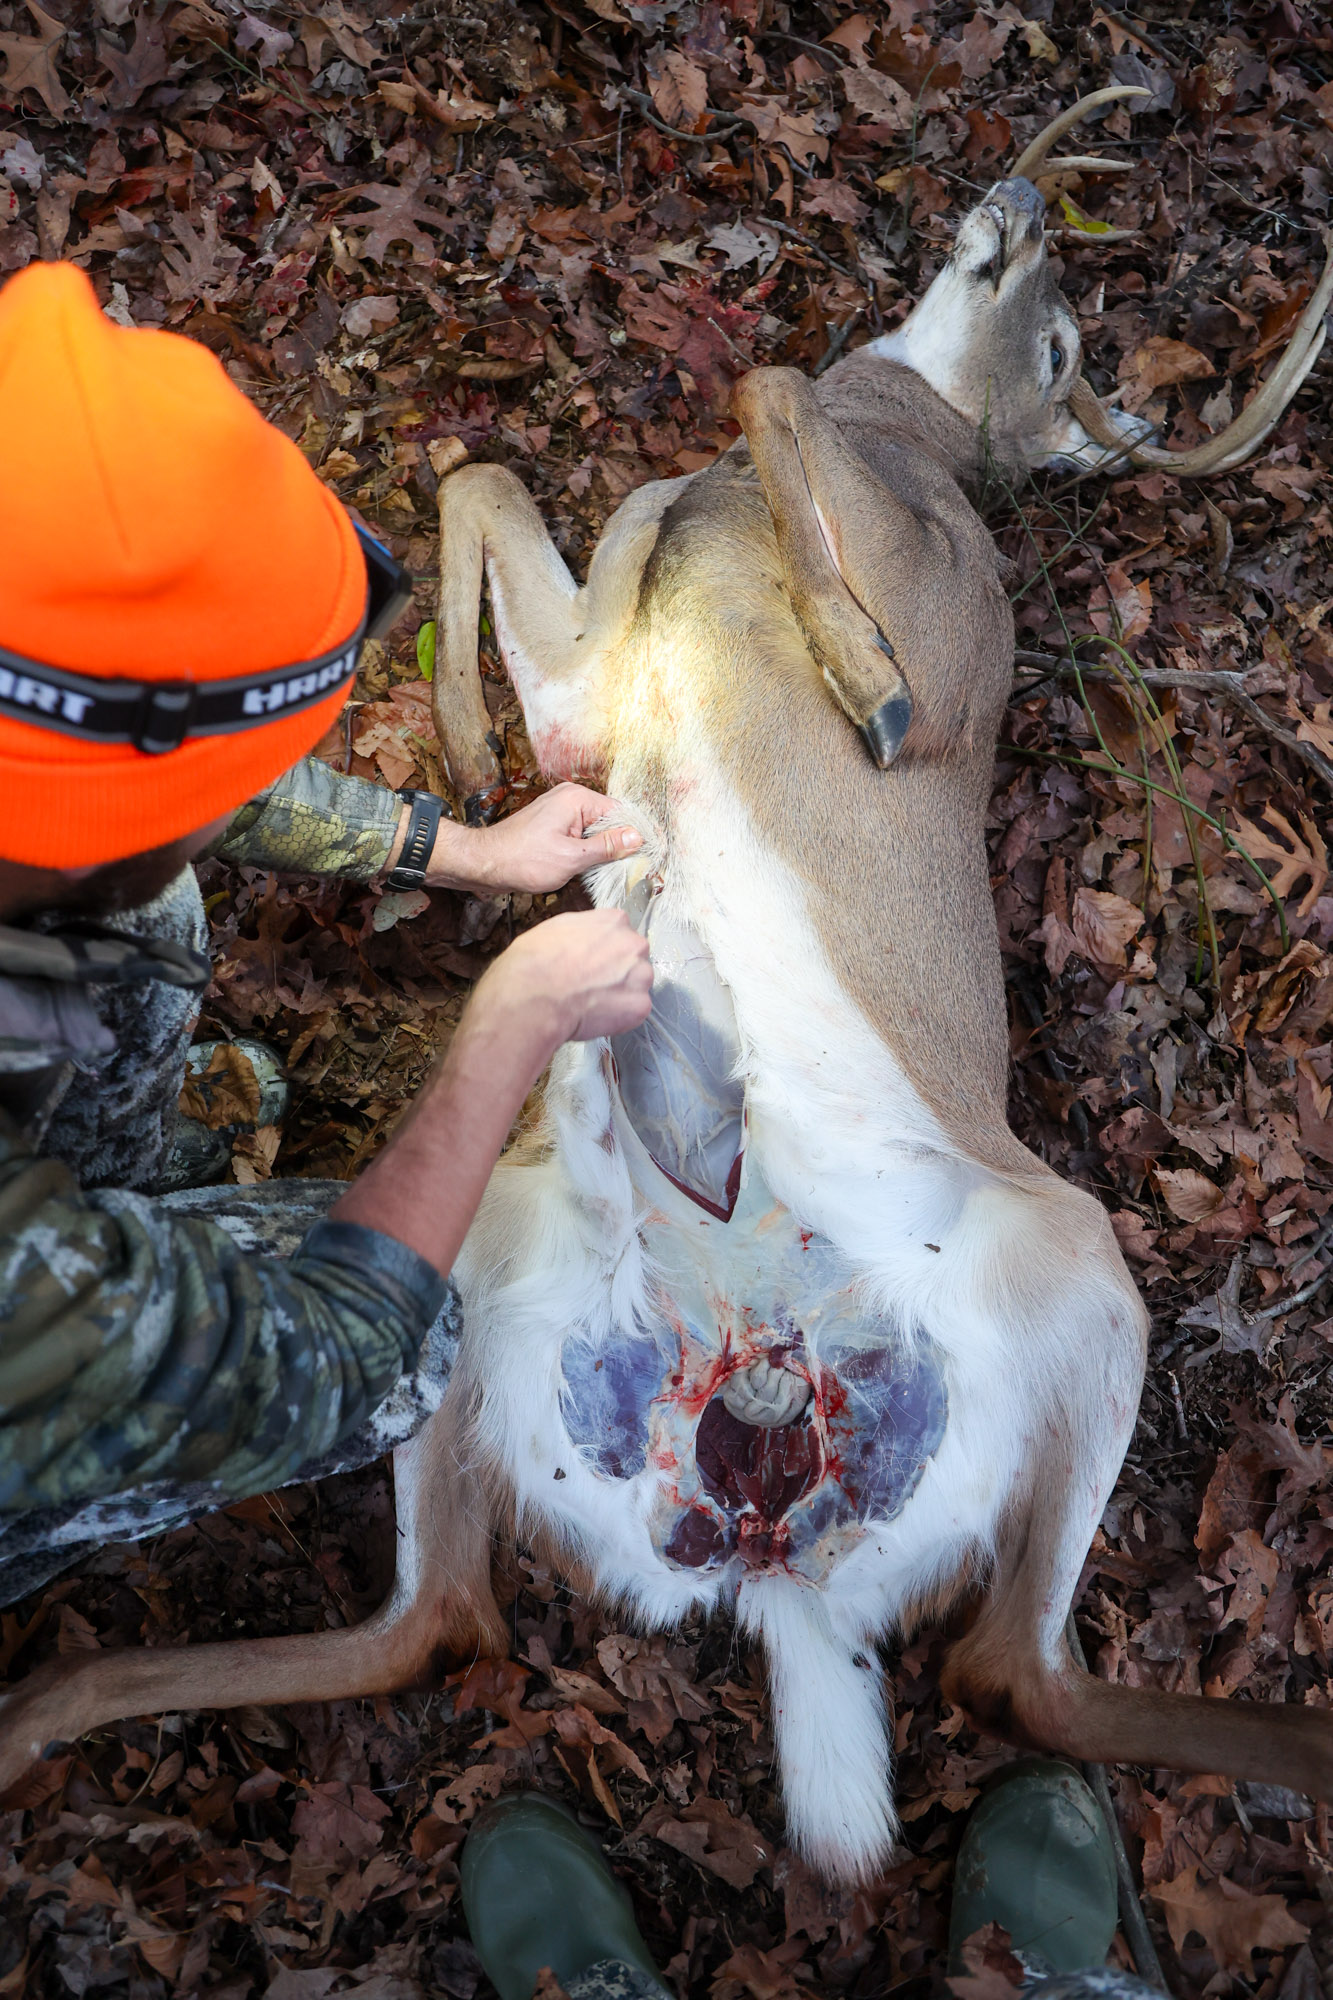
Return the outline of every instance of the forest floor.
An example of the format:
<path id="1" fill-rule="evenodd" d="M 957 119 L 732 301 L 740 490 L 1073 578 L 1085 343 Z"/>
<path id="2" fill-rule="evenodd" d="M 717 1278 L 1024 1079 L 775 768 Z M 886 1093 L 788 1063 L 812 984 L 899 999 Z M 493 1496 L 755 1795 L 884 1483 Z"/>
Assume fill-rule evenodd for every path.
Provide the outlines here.
<path id="1" fill-rule="evenodd" d="M 0 273 L 44 255 L 82 264 L 113 317 L 197 337 L 413 569 L 418 609 L 372 657 L 326 756 L 360 775 L 443 788 L 428 689 L 437 478 L 466 454 L 516 467 L 578 573 L 613 507 L 638 483 L 699 468 L 731 440 L 730 384 L 760 361 L 811 367 L 897 323 L 939 266 L 960 215 L 1055 110 L 1114 80 L 1148 85 L 1147 110 L 1112 109 L 1083 141 L 1131 170 L 1048 178 L 1054 256 L 1081 323 L 1090 375 L 1187 447 L 1224 423 L 1280 348 L 1318 277 L 1333 187 L 1333 28 L 1316 4 L 1179 0 L 1128 14 L 1087 5 L 851 0 L 550 0 L 308 0 L 0 0 Z M 1333 894 L 1326 843 L 1333 762 L 1329 360 L 1322 361 L 1253 463 L 1204 483 L 1159 471 L 991 494 L 988 518 L 1013 562 L 1020 665 L 994 775 L 992 869 L 1012 1009 L 1013 1123 L 1028 1145 L 1105 1201 L 1154 1319 L 1139 1433 L 1085 1568 L 1077 1623 L 1096 1672 L 1122 1684 L 1330 1707 L 1333 1297 L 1320 1287 L 1333 1193 Z M 937 1991 L 950 1873 L 965 1813 L 1006 1752 L 939 1699 L 937 1631 L 890 1653 L 904 1838 L 895 1866 L 867 1891 L 832 1893 L 785 1847 L 761 1668 L 723 1621 L 650 1641 L 626 1635 L 521 1556 L 505 1579 L 515 1646 L 425 1694 L 315 1707 L 170 1716 L 100 1732 L 39 1768 L 0 1818 L 0 1994 L 486 2000 L 457 1906 L 458 1856 L 474 1812 L 503 1787 L 537 1784 L 578 1805 L 632 1890 L 646 1934 L 680 1992 L 731 2000 Z M 401 897 L 206 867 L 217 967 L 206 1025 L 275 1042 L 295 1082 L 287 1127 L 238 1137 L 235 1173 L 349 1175 L 382 1142 L 491 954 L 547 905 Z M 251 1502 L 151 1544 L 114 1548 L 2 1617 L 0 1668 L 15 1673 L 46 1652 L 334 1627 L 374 1606 L 393 1546 L 385 1468 Z M 1173 1992 L 1313 2000 L 1333 1976 L 1333 1864 L 1326 1807 L 1274 1788 L 1120 1768 L 1112 1790 Z M 513 696 L 493 659 L 486 680 L 515 802 L 539 783 Z M 1088 633 L 1117 643 L 1079 653 L 1101 669 L 1076 680 L 1067 643 Z"/>

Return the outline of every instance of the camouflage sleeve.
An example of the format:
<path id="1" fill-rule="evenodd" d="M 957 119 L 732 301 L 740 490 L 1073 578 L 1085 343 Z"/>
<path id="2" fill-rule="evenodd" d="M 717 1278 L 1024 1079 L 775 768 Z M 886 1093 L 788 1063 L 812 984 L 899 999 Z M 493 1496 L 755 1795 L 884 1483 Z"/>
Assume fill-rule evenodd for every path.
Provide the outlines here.
<path id="1" fill-rule="evenodd" d="M 164 1478 L 214 1482 L 229 1495 L 268 1490 L 364 1422 L 416 1356 L 449 1288 L 417 1254 L 376 1230 L 324 1220 L 314 1225 L 291 1260 L 245 1253 L 220 1227 L 123 1191 L 85 1195 L 61 1162 L 36 1156 L 8 1121 L 0 1119 L 0 1516 L 105 1495 Z"/>
<path id="2" fill-rule="evenodd" d="M 385 868 L 404 806 L 395 794 L 380 785 L 339 773 L 310 756 L 294 766 L 270 788 L 241 808 L 211 852 L 227 861 L 271 868 L 282 872 L 338 876 L 368 882 Z"/>

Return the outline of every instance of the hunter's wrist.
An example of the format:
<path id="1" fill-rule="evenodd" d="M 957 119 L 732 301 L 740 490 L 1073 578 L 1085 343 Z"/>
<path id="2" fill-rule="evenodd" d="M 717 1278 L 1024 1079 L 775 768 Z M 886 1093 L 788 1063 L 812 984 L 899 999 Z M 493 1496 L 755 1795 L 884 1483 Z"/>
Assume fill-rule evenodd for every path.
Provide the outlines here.
<path id="1" fill-rule="evenodd" d="M 488 972 L 478 986 L 468 1011 L 478 1035 L 493 1035 L 509 1059 L 518 1054 L 535 1065 L 536 1075 L 577 1028 L 577 1014 L 570 1001 L 559 993 L 536 988 L 512 974 L 502 959 Z"/>
<path id="2" fill-rule="evenodd" d="M 427 867 L 426 884 L 431 887 L 470 891 L 481 891 L 487 889 L 486 830 L 464 825 L 451 818 L 442 817 Z"/>

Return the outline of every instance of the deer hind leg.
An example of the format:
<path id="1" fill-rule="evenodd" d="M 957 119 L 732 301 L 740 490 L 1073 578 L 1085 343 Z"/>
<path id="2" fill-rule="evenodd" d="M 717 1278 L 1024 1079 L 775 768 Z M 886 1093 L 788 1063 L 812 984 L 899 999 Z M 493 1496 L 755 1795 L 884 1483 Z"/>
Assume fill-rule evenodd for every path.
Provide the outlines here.
<path id="1" fill-rule="evenodd" d="M 336 1699 L 430 1684 L 444 1658 L 508 1651 L 508 1636 L 490 1589 L 492 1499 L 473 1461 L 461 1396 L 450 1395 L 422 1432 L 394 1453 L 399 1539 L 394 1590 L 379 1611 L 357 1628 L 316 1634 L 206 1645 L 69 1655 L 50 1660 L 0 1697 L 0 1793 L 54 1742 L 72 1741 L 91 1730 L 131 1716 L 175 1710 Z"/>
<path id="2" fill-rule="evenodd" d="M 1007 688 L 1012 641 L 1008 609 L 995 577 L 994 545 L 964 500 L 934 493 L 931 511 L 918 513 L 886 485 L 855 452 L 805 376 L 792 369 L 766 367 L 741 378 L 732 394 L 732 412 L 741 424 L 771 513 L 793 612 L 825 681 L 881 768 L 888 768 L 904 745 L 917 756 L 948 748 L 961 739 L 963 715 L 976 696 L 974 663 L 998 643 L 1000 668 Z M 973 735 L 992 723 L 978 716 Z"/>
<path id="3" fill-rule="evenodd" d="M 1333 1801 L 1333 1714 L 1298 1706 L 1178 1695 L 1104 1682 L 1073 1659 L 1064 1633 L 1074 1586 L 1052 1530 L 1061 1510 L 1061 1496 L 1047 1489 L 1032 1501 L 1022 1546 L 1001 1557 L 999 1572 L 972 1627 L 951 1649 L 941 1679 L 943 1693 L 966 1711 L 977 1726 L 1021 1747 L 1056 1752 L 1089 1762 L 1137 1765 L 1267 1782 Z"/>

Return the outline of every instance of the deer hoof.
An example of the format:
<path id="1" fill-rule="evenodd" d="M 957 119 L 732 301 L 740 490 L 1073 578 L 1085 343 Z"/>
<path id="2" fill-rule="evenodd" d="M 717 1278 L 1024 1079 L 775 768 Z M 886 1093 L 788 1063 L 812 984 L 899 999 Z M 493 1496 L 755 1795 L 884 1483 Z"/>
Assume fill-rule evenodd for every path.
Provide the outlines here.
<path id="1" fill-rule="evenodd" d="M 805 1377 L 761 1357 L 728 1378 L 722 1390 L 722 1401 L 728 1412 L 739 1421 L 761 1428 L 780 1428 L 795 1422 L 806 1409 L 812 1394 L 811 1384 Z"/>
<path id="2" fill-rule="evenodd" d="M 860 733 L 873 759 L 881 770 L 888 769 L 896 759 L 911 722 L 913 710 L 911 696 L 905 690 L 891 696 L 860 725 Z"/>

